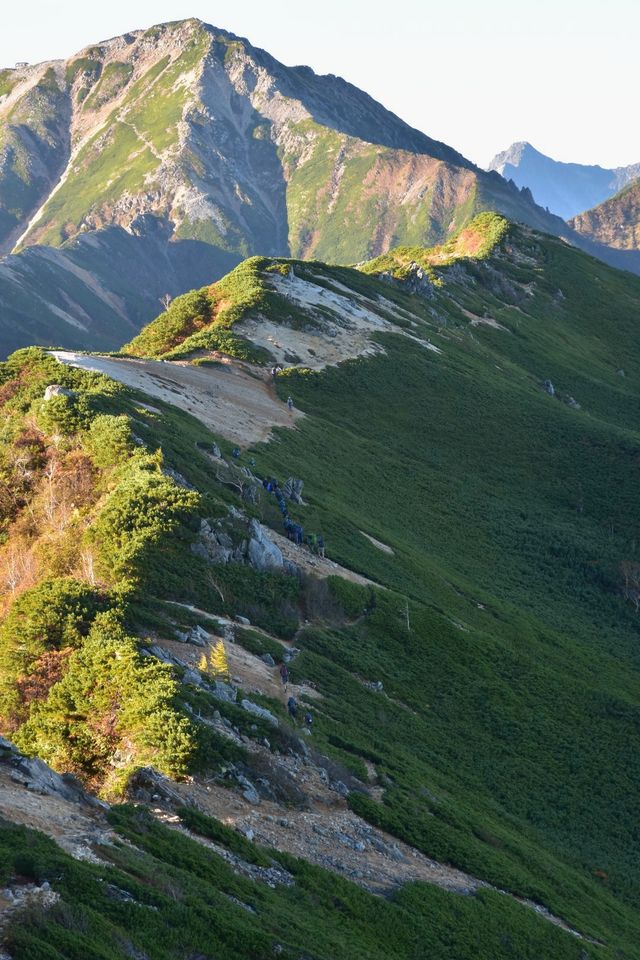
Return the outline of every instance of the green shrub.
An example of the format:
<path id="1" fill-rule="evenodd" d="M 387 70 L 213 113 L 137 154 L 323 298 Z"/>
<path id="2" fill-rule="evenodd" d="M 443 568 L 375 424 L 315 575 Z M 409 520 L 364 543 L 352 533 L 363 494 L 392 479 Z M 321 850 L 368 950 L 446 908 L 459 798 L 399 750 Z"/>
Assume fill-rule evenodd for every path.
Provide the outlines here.
<path id="1" fill-rule="evenodd" d="M 83 440 L 85 448 L 99 468 L 106 468 L 123 464 L 135 448 L 129 418 L 125 415 L 116 416 L 104 414 L 93 418 Z"/>
<path id="2" fill-rule="evenodd" d="M 109 494 L 95 522 L 89 532 L 90 539 L 100 547 L 100 565 L 105 574 L 115 580 L 123 580 L 133 584 L 138 584 L 146 566 L 150 563 L 150 555 L 154 549 L 162 549 L 171 536 L 176 536 L 179 526 L 199 504 L 198 493 L 181 488 L 170 478 L 163 475 L 156 459 L 149 457 L 131 460 L 123 469 L 121 479 Z"/>
<path id="3" fill-rule="evenodd" d="M 35 697 L 46 695 L 47 685 L 46 669 L 53 670 L 54 663 L 43 659 L 45 655 L 79 647 L 88 633 L 95 615 L 106 607 L 108 600 L 94 588 L 85 583 L 69 579 L 46 580 L 20 596 L 12 605 L 0 628 L 0 714 L 12 728 L 29 711 L 23 690 L 26 680 L 31 679 Z"/>
<path id="4" fill-rule="evenodd" d="M 42 430 L 49 434 L 59 433 L 65 436 L 75 433 L 87 423 L 89 416 L 89 411 L 86 398 L 71 397 L 59 393 L 48 400 L 40 400 L 36 406 L 36 413 L 38 424 Z"/>
<path id="5" fill-rule="evenodd" d="M 125 633 L 118 615 L 111 611 L 97 615 L 85 641 L 71 656 L 65 677 L 52 688 L 47 699 L 34 705 L 28 720 L 15 735 L 16 743 L 27 752 L 37 754 L 57 770 L 72 770 L 92 785 L 106 792 L 117 792 L 133 769 L 151 763 L 167 776 L 177 777 L 185 775 L 195 744 L 191 723 L 173 706 L 178 686 L 166 664 L 139 655 L 136 640 Z"/>

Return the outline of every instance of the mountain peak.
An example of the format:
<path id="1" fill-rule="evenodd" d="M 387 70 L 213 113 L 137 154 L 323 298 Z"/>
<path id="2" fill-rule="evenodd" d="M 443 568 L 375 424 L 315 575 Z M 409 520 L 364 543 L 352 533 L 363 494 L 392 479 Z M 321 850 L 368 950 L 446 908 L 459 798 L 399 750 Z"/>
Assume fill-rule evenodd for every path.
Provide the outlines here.
<path id="1" fill-rule="evenodd" d="M 13 348 L 17 331 L 29 340 L 52 341 L 71 347 L 98 345 L 85 335 L 106 309 L 137 328 L 156 314 L 158 297 L 202 285 L 251 255 L 315 258 L 342 263 L 362 262 L 397 246 L 430 247 L 458 232 L 477 213 L 488 209 L 547 232 L 570 236 L 568 228 L 494 173 L 483 172 L 454 149 L 417 130 L 340 76 L 320 76 L 307 66 L 288 67 L 247 40 L 195 18 L 163 23 L 89 46 L 67 60 L 11 74 L 0 86 L 0 114 L 7 160 L 0 169 L 0 255 L 15 251 L 18 257 L 0 265 L 0 316 Z M 67 282 L 70 268 L 80 288 L 70 295 Z M 144 271 L 147 291 L 142 292 L 134 277 Z M 123 270 L 115 277 L 112 264 L 123 256 Z M 31 279 L 34 268 L 43 281 Z"/>
<path id="2" fill-rule="evenodd" d="M 526 187 L 530 189 L 536 202 L 562 218 L 567 220 L 609 198 L 628 182 L 640 175 L 640 163 L 627 167 L 607 169 L 600 166 L 564 162 L 555 160 L 539 151 L 526 141 L 513 143 L 507 150 L 496 155 L 487 169 L 498 171 L 504 178 L 512 180 L 520 188 Z"/>

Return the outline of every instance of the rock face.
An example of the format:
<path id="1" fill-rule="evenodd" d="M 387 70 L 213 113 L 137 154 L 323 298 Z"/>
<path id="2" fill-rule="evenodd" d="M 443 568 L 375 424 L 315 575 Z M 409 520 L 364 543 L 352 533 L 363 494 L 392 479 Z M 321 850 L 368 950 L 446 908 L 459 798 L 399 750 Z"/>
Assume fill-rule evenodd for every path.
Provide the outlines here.
<path id="1" fill-rule="evenodd" d="M 8 764 L 11 769 L 11 777 L 14 782 L 20 783 L 29 791 L 46 796 L 55 796 L 70 802 L 81 804 L 106 810 L 109 806 L 86 792 L 78 780 L 70 774 L 57 774 L 39 758 L 29 758 L 22 755 L 14 745 L 3 737 L 0 737 L 0 764 Z"/>
<path id="2" fill-rule="evenodd" d="M 495 155 L 488 169 L 497 171 L 505 178 L 512 181 L 520 188 L 530 188 L 536 203 L 567 220 L 605 201 L 634 179 L 640 177 L 640 162 L 626 167 L 609 168 L 557 161 L 539 152 L 528 142 L 513 143 L 507 150 Z"/>
<path id="3" fill-rule="evenodd" d="M 593 240 L 615 248 L 626 250 L 640 250 L 640 169 L 638 170 L 639 178 L 628 185 L 613 197 L 605 201 L 594 208 L 573 218 L 569 223 L 577 232 Z"/>
<path id="4" fill-rule="evenodd" d="M 269 539 L 263 526 L 253 518 L 250 522 L 250 537 L 248 545 L 248 562 L 259 571 L 282 570 L 284 564 L 284 560 L 281 550 Z"/>
<path id="5" fill-rule="evenodd" d="M 197 542 L 192 545 L 192 551 L 198 556 L 212 564 L 247 563 L 260 571 L 283 571 L 290 572 L 280 549 L 269 537 L 266 529 L 256 520 L 235 517 L 224 521 L 202 520 Z"/>

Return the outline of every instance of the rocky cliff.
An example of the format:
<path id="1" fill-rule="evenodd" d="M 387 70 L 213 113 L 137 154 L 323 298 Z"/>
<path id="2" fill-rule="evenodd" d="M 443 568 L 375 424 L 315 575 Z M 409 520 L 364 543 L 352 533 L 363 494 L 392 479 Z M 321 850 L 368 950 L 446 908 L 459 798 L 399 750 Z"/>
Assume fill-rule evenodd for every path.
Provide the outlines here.
<path id="1" fill-rule="evenodd" d="M 570 222 L 571 227 L 583 236 L 600 243 L 622 250 L 640 250 L 640 178 L 629 184 L 613 197 L 595 207 L 573 218 Z"/>

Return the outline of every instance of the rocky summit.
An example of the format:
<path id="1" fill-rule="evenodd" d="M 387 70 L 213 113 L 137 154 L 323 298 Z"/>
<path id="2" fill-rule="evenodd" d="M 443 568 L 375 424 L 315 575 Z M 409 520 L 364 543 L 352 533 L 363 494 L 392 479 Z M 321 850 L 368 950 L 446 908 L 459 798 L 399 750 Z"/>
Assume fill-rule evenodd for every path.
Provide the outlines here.
<path id="1" fill-rule="evenodd" d="M 500 176 L 480 170 L 450 147 L 412 128 L 360 90 L 336 76 L 318 76 L 309 67 L 287 67 L 245 40 L 194 19 L 127 34 L 86 48 L 69 59 L 0 72 L 0 255 L 0 354 L 33 342 L 79 348 L 114 349 L 158 313 L 160 299 L 220 277 L 242 259 L 253 254 L 319 258 L 345 264 L 366 260 L 398 244 L 431 245 L 458 231 L 480 210 L 497 210 L 511 219 L 583 243 L 562 221 L 535 204 L 530 196 Z M 593 252 L 635 269 L 635 263 L 594 245 Z"/>

